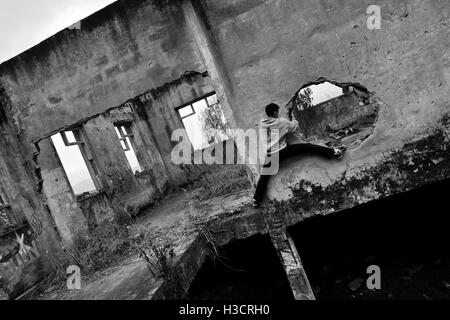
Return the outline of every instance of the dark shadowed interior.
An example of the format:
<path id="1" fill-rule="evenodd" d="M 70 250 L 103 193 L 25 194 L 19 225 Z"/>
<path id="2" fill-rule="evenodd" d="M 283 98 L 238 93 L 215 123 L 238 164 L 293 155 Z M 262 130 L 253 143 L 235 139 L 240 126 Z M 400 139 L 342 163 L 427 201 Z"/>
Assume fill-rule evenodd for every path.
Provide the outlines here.
<path id="1" fill-rule="evenodd" d="M 450 299 L 450 255 L 448 248 L 450 237 L 448 230 L 450 219 L 446 205 L 446 195 L 449 189 L 450 181 L 446 180 L 405 193 L 374 201 L 334 215 L 314 218 L 290 229 L 317 299 Z M 370 291 L 366 285 L 366 281 L 369 276 L 366 272 L 369 265 L 378 265 L 381 270 L 381 291 Z"/>

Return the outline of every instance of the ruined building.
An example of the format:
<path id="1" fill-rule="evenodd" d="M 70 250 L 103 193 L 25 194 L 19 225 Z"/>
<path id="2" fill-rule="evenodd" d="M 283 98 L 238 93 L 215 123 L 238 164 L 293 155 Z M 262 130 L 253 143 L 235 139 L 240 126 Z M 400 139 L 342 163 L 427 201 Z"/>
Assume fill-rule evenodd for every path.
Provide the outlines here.
<path id="1" fill-rule="evenodd" d="M 269 184 L 268 198 L 283 201 L 268 230 L 258 214 L 242 217 L 243 224 L 224 238 L 223 242 L 259 233 L 270 233 L 284 265 L 296 298 L 312 298 L 295 246 L 285 229 L 315 215 L 326 215 L 450 177 L 449 153 L 450 105 L 449 5 L 447 1 L 424 0 L 378 1 L 382 15 L 381 29 L 369 29 L 367 25 L 369 1 L 252 0 L 120 0 L 0 65 L 0 284 L 12 297 L 21 294 L 45 275 L 50 257 L 71 244 L 73 239 L 122 214 L 138 215 L 163 196 L 170 187 L 180 185 L 200 174 L 193 167 L 173 164 L 170 155 L 175 142 L 171 141 L 171 132 L 184 126 L 179 109 L 200 101 L 207 103 L 217 98 L 229 123 L 235 128 L 251 129 L 263 116 L 263 106 L 273 101 L 285 107 L 286 115 L 299 119 L 306 136 L 348 145 L 349 149 L 344 161 L 330 163 L 315 157 L 287 160 Z M 295 102 L 301 89 L 326 80 L 343 89 L 343 96 L 304 110 Z M 58 151 L 67 147 L 80 161 L 90 180 L 74 182 Z M 18 252 L 17 243 L 22 243 L 26 253 Z"/>

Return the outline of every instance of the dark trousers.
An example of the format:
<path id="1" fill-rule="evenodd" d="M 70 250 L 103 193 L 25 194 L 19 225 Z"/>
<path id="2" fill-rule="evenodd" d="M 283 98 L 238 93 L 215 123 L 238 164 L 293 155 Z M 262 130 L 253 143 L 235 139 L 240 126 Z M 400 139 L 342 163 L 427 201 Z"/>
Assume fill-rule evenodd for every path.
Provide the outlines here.
<path id="1" fill-rule="evenodd" d="M 333 148 L 326 147 L 313 144 L 304 143 L 298 144 L 289 145 L 285 148 L 279 152 L 279 161 L 281 162 L 282 160 L 292 156 L 303 154 L 312 154 L 322 156 L 329 159 L 333 158 L 335 155 Z M 258 202 L 263 198 L 270 175 L 265 175 L 261 174 L 257 184 L 256 190 L 253 198 Z M 264 168 L 270 167 L 271 164 L 270 161 L 265 161 Z"/>

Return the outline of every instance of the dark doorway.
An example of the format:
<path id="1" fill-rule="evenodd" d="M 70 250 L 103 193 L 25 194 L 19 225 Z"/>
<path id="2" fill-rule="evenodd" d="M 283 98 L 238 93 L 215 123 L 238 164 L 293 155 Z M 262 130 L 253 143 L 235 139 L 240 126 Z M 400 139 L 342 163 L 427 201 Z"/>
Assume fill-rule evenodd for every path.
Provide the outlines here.
<path id="1" fill-rule="evenodd" d="M 188 299 L 199 300 L 263 300 L 270 301 L 274 300 L 285 301 L 293 300 L 293 296 L 283 268 L 278 256 L 270 240 L 269 236 L 258 235 L 245 240 L 236 241 L 227 245 L 222 248 L 221 253 L 227 258 L 222 258 L 223 263 L 217 260 L 209 259 L 206 261 L 190 288 L 189 292 Z"/>

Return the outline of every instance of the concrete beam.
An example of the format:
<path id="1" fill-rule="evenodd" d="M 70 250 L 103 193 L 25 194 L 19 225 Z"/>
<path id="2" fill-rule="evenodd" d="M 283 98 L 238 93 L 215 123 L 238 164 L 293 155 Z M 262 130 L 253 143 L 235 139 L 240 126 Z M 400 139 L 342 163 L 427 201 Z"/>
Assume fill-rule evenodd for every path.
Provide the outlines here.
<path id="1" fill-rule="evenodd" d="M 292 290 L 295 300 L 315 300 L 315 297 L 304 269 L 299 255 L 292 239 L 288 233 L 284 232 L 270 232 L 270 236 L 282 263 Z"/>
<path id="2" fill-rule="evenodd" d="M 286 229 L 286 225 L 283 219 L 279 219 L 277 214 L 270 210 L 264 213 L 265 217 L 264 217 L 272 242 L 283 265 L 285 271 L 295 300 L 315 300 L 315 297 L 302 263 L 301 259 L 296 248 L 292 238 Z"/>

